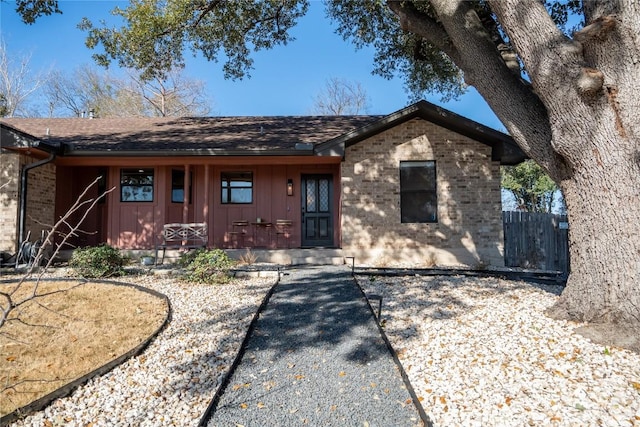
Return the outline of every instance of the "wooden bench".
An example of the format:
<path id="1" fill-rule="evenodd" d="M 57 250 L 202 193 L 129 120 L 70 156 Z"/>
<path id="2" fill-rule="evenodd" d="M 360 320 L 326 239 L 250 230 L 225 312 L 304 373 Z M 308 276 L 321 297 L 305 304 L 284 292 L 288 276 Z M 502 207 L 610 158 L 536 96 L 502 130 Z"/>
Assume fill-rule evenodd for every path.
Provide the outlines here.
<path id="1" fill-rule="evenodd" d="M 162 251 L 161 265 L 164 261 L 165 253 L 166 249 L 187 249 L 206 248 L 208 241 L 208 228 L 206 223 L 171 223 L 163 225 L 163 230 L 160 236 L 160 241 L 155 248 L 155 262 L 158 266 L 158 254 L 161 249 Z"/>

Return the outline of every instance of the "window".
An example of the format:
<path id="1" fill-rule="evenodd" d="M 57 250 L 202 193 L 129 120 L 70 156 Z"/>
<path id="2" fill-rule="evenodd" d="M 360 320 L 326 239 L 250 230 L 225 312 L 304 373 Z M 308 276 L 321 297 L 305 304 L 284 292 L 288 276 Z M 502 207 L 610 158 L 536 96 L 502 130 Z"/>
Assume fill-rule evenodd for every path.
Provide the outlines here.
<path id="1" fill-rule="evenodd" d="M 153 198 L 154 190 L 153 186 L 154 182 L 154 169 L 121 169 L 121 202 L 152 202 Z"/>
<path id="2" fill-rule="evenodd" d="M 252 203 L 253 183 L 253 179 L 252 172 L 223 172 L 221 175 L 221 202 L 224 204 L 248 204 Z"/>
<path id="3" fill-rule="evenodd" d="M 400 185 L 401 219 L 401 223 L 430 223 L 437 222 L 437 202 L 436 179 L 436 170 L 435 161 L 402 161 L 400 164 Z"/>
<path id="4" fill-rule="evenodd" d="M 171 202 L 174 203 L 183 203 L 184 197 L 184 190 L 185 170 L 177 170 L 173 169 L 172 172 Z M 190 185 L 188 193 L 188 203 L 191 204 L 192 200 L 191 184 L 193 180 L 193 175 L 194 174 L 190 173 Z"/>

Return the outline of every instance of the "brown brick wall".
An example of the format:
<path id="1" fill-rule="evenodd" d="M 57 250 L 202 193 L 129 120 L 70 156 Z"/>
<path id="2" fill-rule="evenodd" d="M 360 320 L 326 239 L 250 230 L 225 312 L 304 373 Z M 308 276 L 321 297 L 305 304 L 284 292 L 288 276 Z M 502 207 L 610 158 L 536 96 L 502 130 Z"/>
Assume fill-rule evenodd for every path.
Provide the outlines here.
<path id="1" fill-rule="evenodd" d="M 21 171 L 24 166 L 38 160 L 14 153 L 2 152 L 0 163 L 1 185 L 7 184 L 0 189 L 0 250 L 14 254 L 17 250 L 19 225 L 19 210 L 20 182 Z M 25 226 L 25 232 L 31 231 L 31 241 L 36 240 L 40 235 L 41 230 L 49 230 L 54 221 L 55 193 L 55 166 L 51 164 L 46 164 L 29 171 L 28 179 L 27 206 Z"/>
<path id="2" fill-rule="evenodd" d="M 20 172 L 20 156 L 17 154 L 3 151 L 0 155 L 0 251 L 12 254 L 16 252 L 18 223 L 18 203 Z"/>
<path id="3" fill-rule="evenodd" d="M 428 265 L 435 261 L 438 265 L 475 265 L 482 262 L 503 266 L 503 246 L 499 162 L 491 161 L 491 148 L 487 146 L 421 119 L 415 119 L 347 148 L 341 171 L 342 187 L 342 248 L 346 256 L 355 256 L 357 263 L 380 264 L 411 264 Z M 400 218 L 399 163 L 407 160 L 435 160 L 437 173 L 438 223 L 402 224 Z"/>
<path id="4" fill-rule="evenodd" d="M 54 224 L 55 218 L 56 171 L 55 165 L 49 163 L 44 165 L 30 170 L 28 178 L 27 207 L 26 227 L 25 232 L 31 231 L 31 242 L 40 237 L 41 230 L 49 231 Z M 33 162 L 33 159 L 28 159 L 27 164 Z"/>

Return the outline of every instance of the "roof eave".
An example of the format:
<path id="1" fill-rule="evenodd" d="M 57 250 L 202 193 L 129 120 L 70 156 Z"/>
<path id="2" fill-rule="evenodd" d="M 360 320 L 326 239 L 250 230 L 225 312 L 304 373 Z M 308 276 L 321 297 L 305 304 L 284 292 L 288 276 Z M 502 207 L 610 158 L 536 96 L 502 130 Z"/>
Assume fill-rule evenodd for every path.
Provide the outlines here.
<path id="1" fill-rule="evenodd" d="M 387 130 L 401 123 L 417 118 L 421 118 L 492 147 L 492 161 L 499 161 L 503 164 L 518 164 L 527 158 L 510 136 L 442 108 L 423 100 L 388 115 L 372 123 L 328 141 L 317 145 L 315 150 L 318 155 L 340 155 L 344 157 L 345 149 L 372 136 Z"/>
<path id="2" fill-rule="evenodd" d="M 20 130 L 12 126 L 5 123 L 0 123 L 0 140 L 2 143 L 3 148 L 28 149 L 38 149 L 50 153 L 60 154 L 61 150 L 61 146 L 56 143 L 50 142 L 45 139 L 41 139 Z"/>
<path id="3" fill-rule="evenodd" d="M 285 156 L 314 156 L 313 150 L 229 150 L 207 149 L 175 150 L 137 150 L 69 150 L 64 153 L 65 157 L 146 157 L 150 156 L 163 157 L 226 157 L 230 156 L 239 157 L 262 157 Z"/>

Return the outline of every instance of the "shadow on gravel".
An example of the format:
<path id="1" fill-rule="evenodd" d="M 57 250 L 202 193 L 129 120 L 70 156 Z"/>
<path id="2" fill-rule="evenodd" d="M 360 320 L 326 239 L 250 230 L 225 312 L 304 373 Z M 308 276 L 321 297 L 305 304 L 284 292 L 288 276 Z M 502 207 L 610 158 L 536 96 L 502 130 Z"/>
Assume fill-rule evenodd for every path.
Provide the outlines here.
<path id="1" fill-rule="evenodd" d="M 415 275 L 411 276 L 387 274 L 383 276 L 365 275 L 355 276 L 365 291 L 373 291 L 381 295 L 384 301 L 391 299 L 405 299 L 416 302 L 421 309 L 421 317 L 437 321 L 454 319 L 485 304 L 486 299 L 497 295 L 501 295 L 517 301 L 522 292 L 532 288 L 551 294 L 559 296 L 564 288 L 562 285 L 537 283 L 533 281 L 507 279 L 500 277 L 453 275 Z M 416 292 L 416 287 L 399 285 L 393 279 L 386 280 L 391 277 L 398 278 L 407 282 L 418 281 L 421 285 Z M 408 327 L 403 333 L 404 337 L 409 338 L 414 337 L 417 331 Z M 384 319 L 384 303 L 382 310 Z M 466 286 L 472 282 L 473 286 Z M 414 319 L 419 322 L 421 318 Z"/>
<path id="2" fill-rule="evenodd" d="M 372 315 L 360 291 L 351 278 L 342 271 L 322 270 L 307 268 L 303 271 L 297 271 L 294 280 L 289 280 L 286 275 L 277 288 L 266 309 L 262 314 L 253 344 L 263 349 L 269 349 L 275 351 L 275 357 L 295 351 L 304 351 L 308 349 L 319 349 L 331 346 L 343 346 L 349 360 L 364 364 L 385 355 L 385 349 L 376 329 L 371 327 Z"/>
<path id="3" fill-rule="evenodd" d="M 346 270 L 325 269 L 304 267 L 285 272 L 251 334 L 247 349 L 256 348 L 267 351 L 274 362 L 295 352 L 320 352 L 329 347 L 340 347 L 346 361 L 363 365 L 389 355 L 385 345 L 376 328 L 372 328 L 373 316 L 361 292 Z M 203 311 L 203 321 L 192 328 L 215 328 L 216 324 L 230 317 L 242 317 L 254 311 L 255 306 L 228 307 L 224 312 Z M 215 351 L 203 355 L 189 364 L 203 367 L 219 365 L 218 360 L 228 344 L 242 338 L 226 336 Z M 190 370 L 189 366 L 175 365 L 176 377 L 168 387 L 172 389 L 182 389 L 185 394 L 197 393 L 179 373 Z M 177 329 L 173 334 L 181 334 Z"/>
<path id="4" fill-rule="evenodd" d="M 307 266 L 286 271 L 260 315 L 241 354 L 242 360 L 229 379 L 216 394 L 199 425 L 223 426 L 230 425 L 267 425 L 277 419 L 278 425 L 369 425 L 373 421 L 375 425 L 392 425 L 415 426 L 428 419 L 382 335 L 367 301 L 348 270 L 343 267 L 314 267 Z"/>
<path id="5" fill-rule="evenodd" d="M 212 394 L 207 399 L 211 398 L 222 381 L 224 372 L 228 370 L 234 361 L 246 333 L 246 328 L 259 306 L 259 304 L 226 305 L 223 310 L 215 309 L 206 306 L 200 310 L 201 322 L 186 324 L 179 328 L 172 326 L 165 330 L 165 339 L 172 340 L 182 340 L 186 332 L 211 330 L 219 341 L 213 350 L 198 356 L 187 363 L 174 363 L 174 358 L 172 354 L 167 354 L 165 363 L 171 366 L 173 373 L 169 380 L 160 389 L 153 391 L 164 396 L 171 396 L 177 394 L 202 397 L 203 389 L 197 386 L 196 382 L 201 382 L 197 375 L 219 376 L 220 380 L 215 386 L 203 391 Z M 180 351 L 191 352 L 203 343 L 193 340 L 184 340 L 183 347 Z M 265 287 L 242 286 L 242 292 L 246 295 L 258 293 L 264 294 Z M 237 322 L 228 319 L 241 319 L 249 317 L 249 319 L 236 329 L 232 328 Z M 220 324 L 231 324 L 230 328 L 221 330 Z M 140 422 L 145 420 L 142 413 Z M 212 304 L 213 307 L 220 304 Z"/>

